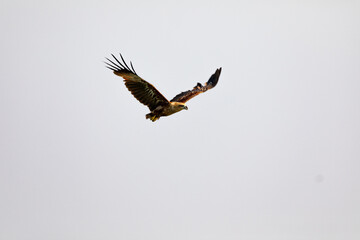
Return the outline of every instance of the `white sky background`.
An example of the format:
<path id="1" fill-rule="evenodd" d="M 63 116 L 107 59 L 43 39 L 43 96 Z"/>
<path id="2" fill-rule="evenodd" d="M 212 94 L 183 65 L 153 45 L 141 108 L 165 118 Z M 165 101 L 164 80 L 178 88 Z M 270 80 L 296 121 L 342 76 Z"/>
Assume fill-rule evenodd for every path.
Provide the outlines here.
<path id="1" fill-rule="evenodd" d="M 0 63 L 0 239 L 12 240 L 35 239 L 69 240 L 82 239 L 181 240 L 244 239 L 305 240 L 360 239 L 360 1 L 200 1 L 34 1 L 4 1 L 0 4 L 1 52 Z M 144 119 L 148 109 L 136 101 L 126 89 L 121 79 L 104 67 L 104 58 L 120 52 L 132 63 L 139 75 L 153 84 L 169 99 L 182 91 L 190 89 L 198 82 L 204 83 L 218 67 L 224 67 L 217 87 L 189 101 L 189 110 L 153 122 Z"/>

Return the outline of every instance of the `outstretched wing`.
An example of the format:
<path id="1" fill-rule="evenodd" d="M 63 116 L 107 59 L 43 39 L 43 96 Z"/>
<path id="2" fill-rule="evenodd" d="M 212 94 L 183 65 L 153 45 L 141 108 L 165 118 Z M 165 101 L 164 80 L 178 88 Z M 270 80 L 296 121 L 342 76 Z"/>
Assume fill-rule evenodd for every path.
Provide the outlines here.
<path id="1" fill-rule="evenodd" d="M 216 71 L 205 84 L 205 86 L 204 87 L 201 83 L 197 83 L 197 85 L 191 90 L 187 90 L 189 91 L 182 92 L 174 97 L 172 100 L 169 101 L 174 102 L 179 102 L 184 103 L 201 93 L 205 92 L 210 89 L 216 86 L 217 83 L 221 72 L 221 68 L 220 68 L 216 70 Z"/>
<path id="2" fill-rule="evenodd" d="M 169 102 L 154 86 L 147 82 L 137 75 L 135 71 L 131 62 L 130 63 L 131 68 L 127 65 L 123 58 L 121 54 L 120 55 L 122 63 L 112 54 L 112 55 L 116 62 L 106 58 L 109 62 L 104 62 L 108 65 L 106 67 L 113 71 L 117 75 L 123 78 L 126 86 L 128 89 L 136 99 L 145 105 L 147 105 L 152 112 L 157 106 L 169 104 Z"/>

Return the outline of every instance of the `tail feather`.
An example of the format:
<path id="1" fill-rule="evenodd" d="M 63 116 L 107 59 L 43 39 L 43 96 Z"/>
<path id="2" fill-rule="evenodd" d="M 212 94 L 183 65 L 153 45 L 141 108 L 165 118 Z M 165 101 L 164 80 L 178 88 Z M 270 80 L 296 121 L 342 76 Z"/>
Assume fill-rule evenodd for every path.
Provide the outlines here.
<path id="1" fill-rule="evenodd" d="M 155 121 L 159 119 L 160 117 L 157 116 L 153 113 L 148 113 L 150 114 L 146 114 L 146 119 L 149 119 L 154 122 Z"/>
<path id="2" fill-rule="evenodd" d="M 153 113 L 149 113 L 147 114 L 146 115 L 146 119 L 148 119 L 152 117 L 153 115 Z"/>

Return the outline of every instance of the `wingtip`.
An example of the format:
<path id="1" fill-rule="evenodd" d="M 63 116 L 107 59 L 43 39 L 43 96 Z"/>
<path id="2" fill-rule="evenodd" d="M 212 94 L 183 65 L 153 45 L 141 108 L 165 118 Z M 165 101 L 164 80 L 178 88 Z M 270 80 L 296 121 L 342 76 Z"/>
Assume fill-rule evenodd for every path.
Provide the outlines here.
<path id="1" fill-rule="evenodd" d="M 133 66 L 132 62 L 130 62 L 131 69 L 129 66 L 128 66 L 123 57 L 121 53 L 119 53 L 119 54 L 121 61 L 113 54 L 110 55 L 113 57 L 113 60 L 109 59 L 110 58 L 105 57 L 108 62 L 103 62 L 109 66 L 105 66 L 108 68 L 115 71 L 128 71 L 134 73 L 136 76 L 137 74 Z"/>
<path id="2" fill-rule="evenodd" d="M 217 85 L 220 75 L 222 69 L 221 67 L 217 69 L 214 74 L 212 74 L 210 78 L 206 84 L 207 85 L 211 85 L 211 88 L 215 87 Z"/>

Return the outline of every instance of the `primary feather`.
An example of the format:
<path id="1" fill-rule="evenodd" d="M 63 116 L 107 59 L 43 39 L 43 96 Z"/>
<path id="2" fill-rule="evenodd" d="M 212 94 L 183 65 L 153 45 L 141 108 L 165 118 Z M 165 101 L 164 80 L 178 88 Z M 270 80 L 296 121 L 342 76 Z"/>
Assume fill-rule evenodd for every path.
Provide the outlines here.
<path id="1" fill-rule="evenodd" d="M 221 68 L 220 68 L 216 70 L 216 71 L 205 84 L 205 86 L 204 87 L 201 83 L 197 83 L 197 85 L 191 90 L 187 90 L 189 91 L 182 92 L 174 97 L 174 98 L 169 101 L 173 102 L 180 102 L 184 103 L 188 101 L 192 98 L 196 96 L 201 93 L 205 92 L 210 89 L 216 86 L 217 83 L 221 72 Z"/>
<path id="2" fill-rule="evenodd" d="M 105 62 L 108 68 L 112 70 L 117 75 L 123 77 L 125 84 L 128 89 L 136 99 L 145 105 L 147 105 L 151 111 L 155 109 L 158 105 L 168 104 L 169 102 L 155 87 L 137 75 L 131 63 L 132 70 L 127 66 L 123 58 L 120 53 L 121 60 L 123 60 L 123 64 L 113 55 L 114 60 L 115 59 L 117 63 L 114 62 L 107 58 L 106 58 L 110 63 Z"/>

